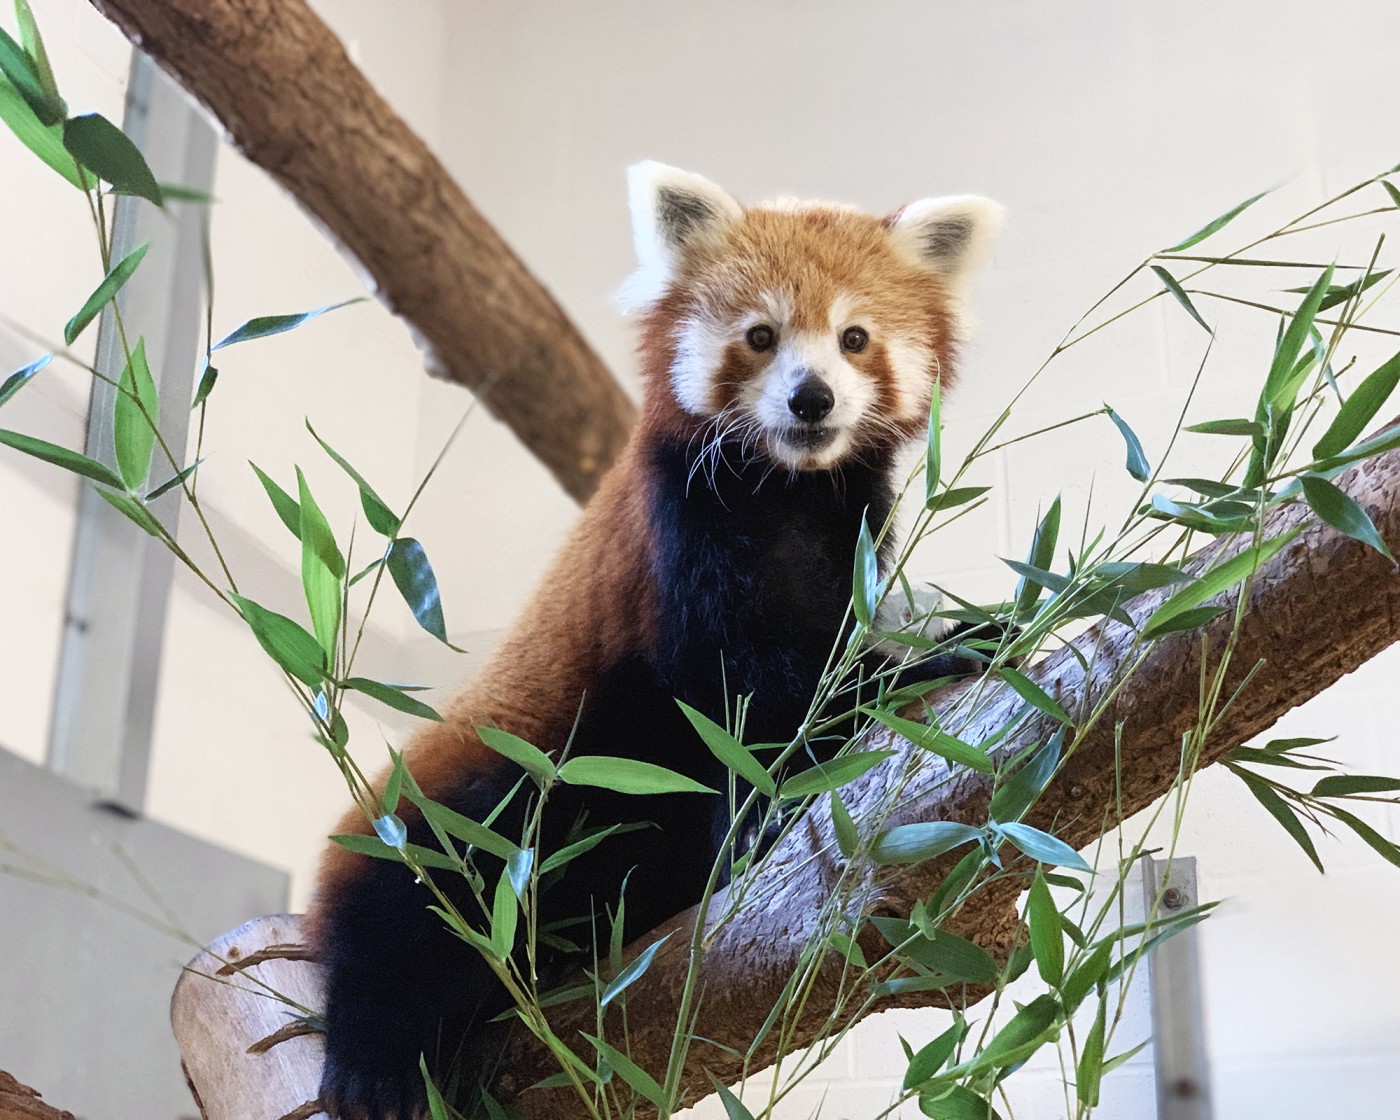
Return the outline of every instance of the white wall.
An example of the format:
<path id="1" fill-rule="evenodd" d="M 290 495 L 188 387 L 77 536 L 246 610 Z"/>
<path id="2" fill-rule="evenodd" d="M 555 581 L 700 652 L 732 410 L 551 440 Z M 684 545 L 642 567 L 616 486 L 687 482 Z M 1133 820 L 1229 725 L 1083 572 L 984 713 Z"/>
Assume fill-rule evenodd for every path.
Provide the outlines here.
<path id="1" fill-rule="evenodd" d="M 1011 224 L 975 299 L 980 330 L 947 415 L 952 448 L 965 447 L 1086 305 L 1137 260 L 1258 189 L 1288 181 L 1266 216 L 1283 217 L 1357 176 L 1395 162 L 1392 89 L 1400 13 L 1388 0 L 1352 0 L 1318 18 L 1314 4 L 1183 3 L 1153 6 L 1093 2 L 684 4 L 503 5 L 435 0 L 395 6 L 342 0 L 321 6 L 376 83 L 423 134 L 628 385 L 635 387 L 631 334 L 610 299 L 632 262 L 621 178 L 626 163 L 649 156 L 697 169 L 749 199 L 788 194 L 836 198 L 883 211 L 921 194 L 979 191 L 1006 203 Z M 1400 963 L 1386 949 L 1400 913 L 1400 882 L 1367 849 L 1345 838 L 1321 845 L 1331 873 L 1322 879 L 1225 773 L 1206 773 L 1197 784 L 1181 850 L 1199 858 L 1204 893 L 1228 901 L 1201 930 L 1218 1114 L 1231 1120 L 1315 1114 L 1389 1115 L 1400 1088 Z M 228 351 L 212 411 L 202 489 L 253 595 L 294 607 L 296 557 L 243 460 L 250 456 L 285 482 L 299 462 L 334 517 L 349 518 L 352 496 L 299 427 L 304 414 L 394 502 L 401 503 L 468 401 L 460 389 L 427 380 L 405 330 L 372 303 L 344 310 L 286 336 Z M 170 608 L 149 801 L 156 818 L 294 871 L 298 901 L 344 793 L 244 631 L 182 578 Z M 501 426 L 475 413 L 415 521 L 441 580 L 449 629 L 475 656 L 447 655 L 392 604 L 378 616 L 366 670 L 447 685 L 496 638 L 571 521 L 574 507 Z M 75 489 L 66 478 L 0 449 L 0 585 L 29 591 L 0 601 L 0 741 L 35 760 L 43 755 Z M 995 557 L 1023 552 L 1038 507 L 1060 490 L 1081 515 L 1091 478 L 1099 511 L 1130 498 L 1118 437 L 1105 420 L 1003 453 L 984 470 L 995 500 L 918 560 L 922 570 L 976 596 L 1002 596 L 1010 582 Z M 216 331 L 256 314 L 302 310 L 360 292 L 356 276 L 274 186 L 225 149 L 215 190 Z M 1072 353 L 1025 402 L 1018 432 L 1111 402 L 1157 455 L 1200 352 L 1201 332 L 1163 303 Z M 0 311 L 54 336 L 97 278 L 80 206 L 52 194 L 51 174 L 0 134 L 0 177 L 8 220 L 0 224 Z M 865 1118 L 876 1114 L 901 1074 L 895 1027 L 916 1044 L 940 1028 L 936 1012 L 872 1019 L 784 1115 Z M 66 94 L 74 106 L 119 114 L 127 48 L 84 2 L 36 0 Z M 1380 658 L 1287 720 L 1290 733 L 1341 733 L 1333 753 L 1362 772 L 1395 770 L 1383 698 L 1400 660 Z M 83 382 L 56 367 L 7 407 L 0 423 L 75 444 L 81 439 Z M 1246 412 L 1261 375 L 1260 347 L 1229 317 L 1196 416 Z M 1143 1116 L 1150 1089 L 1144 1057 L 1117 1074 L 1105 1120 Z M 1053 1068 L 1021 1073 L 1017 1118 L 1062 1116 Z M 356 741 L 371 758 L 402 725 L 370 711 L 356 722 Z M 15 366 L 30 352 L 0 327 L 0 358 Z M 1183 449 L 1203 464 L 1216 450 L 1200 439 Z M 1371 818 L 1396 837 L 1400 818 L 1388 809 Z"/>

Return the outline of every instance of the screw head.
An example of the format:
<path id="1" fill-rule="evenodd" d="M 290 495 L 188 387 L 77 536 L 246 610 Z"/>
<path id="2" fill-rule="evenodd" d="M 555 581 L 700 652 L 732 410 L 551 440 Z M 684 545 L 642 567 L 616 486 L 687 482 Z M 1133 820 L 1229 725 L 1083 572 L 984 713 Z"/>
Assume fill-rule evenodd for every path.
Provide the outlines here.
<path id="1" fill-rule="evenodd" d="M 1165 907 L 1170 910 L 1178 910 L 1183 906 L 1186 900 L 1184 894 L 1179 888 L 1173 887 L 1168 887 L 1163 894 L 1162 902 Z"/>

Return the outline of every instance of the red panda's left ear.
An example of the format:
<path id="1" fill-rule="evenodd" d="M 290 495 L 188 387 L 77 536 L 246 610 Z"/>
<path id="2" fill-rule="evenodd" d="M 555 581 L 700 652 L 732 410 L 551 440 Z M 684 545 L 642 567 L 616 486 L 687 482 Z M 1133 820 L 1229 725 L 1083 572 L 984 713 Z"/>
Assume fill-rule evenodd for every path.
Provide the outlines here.
<path id="1" fill-rule="evenodd" d="M 957 295 L 971 273 L 987 259 L 1004 222 L 1004 210 L 999 204 L 978 195 L 923 199 L 908 205 L 887 220 L 894 240 L 903 253 L 918 265 L 947 279 Z"/>
<path id="2" fill-rule="evenodd" d="M 727 193 L 706 178 L 654 161 L 635 164 L 628 171 L 630 209 L 639 268 L 619 294 L 624 307 L 634 310 L 659 300 L 674 279 L 685 255 L 701 245 L 717 241 L 731 225 L 743 217 L 743 208 Z"/>

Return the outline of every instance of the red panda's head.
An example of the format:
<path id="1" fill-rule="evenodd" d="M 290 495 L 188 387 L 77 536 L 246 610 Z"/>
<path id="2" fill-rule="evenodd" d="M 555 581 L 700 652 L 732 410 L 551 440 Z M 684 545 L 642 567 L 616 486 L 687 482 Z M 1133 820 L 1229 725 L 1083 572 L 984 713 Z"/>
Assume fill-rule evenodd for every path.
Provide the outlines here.
<path id="1" fill-rule="evenodd" d="M 624 307 L 642 311 L 649 420 L 672 429 L 728 437 L 789 470 L 827 469 L 863 452 L 896 446 L 925 428 L 934 380 L 951 383 L 964 288 L 973 269 L 984 260 L 1001 225 L 1001 207 L 973 196 L 920 200 L 882 219 L 839 205 L 782 201 L 745 208 L 708 179 L 649 161 L 631 168 L 628 181 L 639 268 L 622 291 Z"/>

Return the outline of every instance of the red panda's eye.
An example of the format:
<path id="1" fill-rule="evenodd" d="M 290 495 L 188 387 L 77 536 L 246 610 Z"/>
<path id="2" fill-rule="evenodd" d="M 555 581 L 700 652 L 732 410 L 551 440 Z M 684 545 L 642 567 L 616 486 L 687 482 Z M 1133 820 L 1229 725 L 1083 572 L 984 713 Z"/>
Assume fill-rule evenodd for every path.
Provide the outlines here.
<path id="1" fill-rule="evenodd" d="M 762 324 L 751 327 L 746 333 L 746 341 L 751 348 L 756 351 L 765 351 L 771 349 L 775 342 L 775 333 L 771 327 Z"/>
<path id="2" fill-rule="evenodd" d="M 856 326 L 846 328 L 841 337 L 841 344 L 843 349 L 848 352 L 857 353 L 863 351 L 868 343 L 868 333 L 863 328 Z"/>

